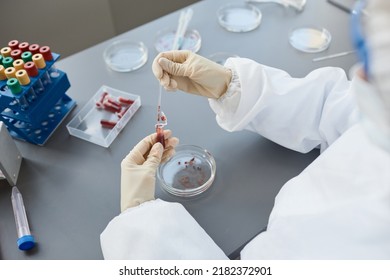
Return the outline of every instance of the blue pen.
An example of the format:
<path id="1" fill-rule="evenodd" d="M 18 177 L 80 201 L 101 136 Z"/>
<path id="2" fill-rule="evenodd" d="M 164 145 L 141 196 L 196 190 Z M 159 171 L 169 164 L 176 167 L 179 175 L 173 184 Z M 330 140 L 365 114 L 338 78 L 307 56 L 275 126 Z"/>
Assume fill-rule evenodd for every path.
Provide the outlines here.
<path id="1" fill-rule="evenodd" d="M 32 249 L 35 245 L 35 239 L 31 234 L 24 205 L 22 196 L 17 187 L 13 186 L 11 198 L 13 208 L 18 238 L 17 243 L 19 250 L 27 250 Z"/>

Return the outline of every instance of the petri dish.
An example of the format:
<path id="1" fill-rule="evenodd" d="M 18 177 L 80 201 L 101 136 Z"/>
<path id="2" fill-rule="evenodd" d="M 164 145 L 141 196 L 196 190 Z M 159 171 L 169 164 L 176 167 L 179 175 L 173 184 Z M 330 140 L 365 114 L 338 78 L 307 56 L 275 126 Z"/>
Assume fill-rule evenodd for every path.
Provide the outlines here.
<path id="1" fill-rule="evenodd" d="M 289 41 L 292 46 L 296 49 L 303 52 L 310 53 L 315 53 L 320 52 L 325 50 L 329 47 L 331 40 L 331 35 L 329 31 L 324 28 L 310 27 L 301 27 L 295 29 L 290 32 L 289 37 Z"/>
<path id="2" fill-rule="evenodd" d="M 176 30 L 169 29 L 165 29 L 157 32 L 155 43 L 155 47 L 158 52 L 170 51 L 172 48 L 176 33 Z M 189 50 L 195 53 L 198 52 L 201 46 L 201 36 L 197 30 L 187 30 L 184 37 L 180 50 Z"/>
<path id="3" fill-rule="evenodd" d="M 227 59 L 231 57 L 238 57 L 237 55 L 226 52 L 216 52 L 218 53 L 211 54 L 209 57 L 209 59 L 221 65 L 224 65 Z"/>
<path id="4" fill-rule="evenodd" d="M 200 147 L 193 145 L 180 145 L 176 147 L 174 156 L 165 163 L 161 164 L 157 172 L 157 177 L 163 190 L 173 195 L 181 197 L 192 197 L 200 194 L 207 190 L 212 184 L 214 180 L 216 171 L 216 164 L 212 155 L 206 150 Z"/>
<path id="5" fill-rule="evenodd" d="M 227 30 L 233 32 L 247 32 L 256 29 L 260 25 L 262 17 L 261 11 L 256 7 L 252 5 L 243 3 L 241 4 L 235 4 L 231 3 L 223 6 L 218 9 L 217 13 L 217 17 L 220 24 L 223 27 Z"/>
<path id="6" fill-rule="evenodd" d="M 136 42 L 125 39 L 121 40 L 115 41 L 108 46 L 103 53 L 103 57 L 106 63 L 112 70 L 120 72 L 128 72 L 136 70 L 143 66 L 146 62 L 148 58 L 148 51 L 146 47 L 143 42 Z"/>

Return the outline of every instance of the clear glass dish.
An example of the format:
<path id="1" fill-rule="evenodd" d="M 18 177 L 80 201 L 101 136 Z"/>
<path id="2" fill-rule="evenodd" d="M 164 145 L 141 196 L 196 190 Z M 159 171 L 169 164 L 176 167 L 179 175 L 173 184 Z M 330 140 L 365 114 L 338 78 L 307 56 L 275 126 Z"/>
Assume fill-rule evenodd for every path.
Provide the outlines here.
<path id="1" fill-rule="evenodd" d="M 230 3 L 223 6 L 218 9 L 217 13 L 217 17 L 220 24 L 223 27 L 227 30 L 233 32 L 247 32 L 256 29 L 260 25 L 262 17 L 261 11 L 256 7 L 250 4 L 243 3 L 239 4 L 234 4 Z"/>
<path id="2" fill-rule="evenodd" d="M 159 52 L 169 51 L 172 50 L 174 39 L 176 34 L 176 30 L 170 29 L 165 29 L 158 32 L 156 36 L 155 45 L 156 50 Z M 180 45 L 180 50 L 189 50 L 195 53 L 198 52 L 201 46 L 201 36 L 197 30 L 187 30 L 184 35 L 184 39 L 181 46 Z"/>
<path id="3" fill-rule="evenodd" d="M 332 38 L 330 33 L 327 29 L 323 28 L 311 27 L 302 27 L 294 29 L 290 32 L 289 37 L 289 41 L 292 46 L 296 49 L 303 52 L 310 53 L 317 53 L 326 50 L 329 46 Z"/>
<path id="4" fill-rule="evenodd" d="M 216 52 L 218 53 L 211 54 L 209 57 L 209 59 L 221 65 L 224 65 L 227 59 L 231 57 L 238 57 L 237 55 L 226 52 Z"/>
<path id="5" fill-rule="evenodd" d="M 170 160 L 160 165 L 160 166 L 157 172 L 157 177 L 163 190 L 173 195 L 181 197 L 192 197 L 200 194 L 207 190 L 212 184 L 214 180 L 216 171 L 216 163 L 212 155 L 206 150 L 200 147 L 192 145 L 180 145 L 175 148 L 176 152 Z"/>
<path id="6" fill-rule="evenodd" d="M 143 42 L 135 42 L 125 39 L 115 41 L 108 46 L 103 53 L 103 57 L 106 63 L 112 70 L 120 72 L 128 72 L 136 70 L 143 66 L 146 62 L 148 58 L 148 51 L 146 47 Z"/>

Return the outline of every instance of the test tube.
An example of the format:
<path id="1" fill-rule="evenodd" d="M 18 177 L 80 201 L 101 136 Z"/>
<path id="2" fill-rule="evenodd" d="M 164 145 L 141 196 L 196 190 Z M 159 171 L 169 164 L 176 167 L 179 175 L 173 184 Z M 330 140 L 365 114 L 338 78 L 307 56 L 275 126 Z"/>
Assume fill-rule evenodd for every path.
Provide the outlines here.
<path id="1" fill-rule="evenodd" d="M 13 67 L 17 70 L 25 69 L 24 68 L 24 61 L 22 59 L 18 59 L 13 62 Z"/>
<path id="2" fill-rule="evenodd" d="M 26 70 L 23 69 L 16 72 L 16 77 L 21 85 L 24 86 L 29 86 L 30 82 L 30 79 L 26 71 Z M 37 96 L 33 87 L 30 87 L 27 92 L 26 97 L 27 95 L 27 100 L 30 102 L 34 101 L 37 97 Z"/>
<path id="3" fill-rule="evenodd" d="M 163 146 L 165 149 L 165 141 L 163 125 L 158 125 L 157 123 L 156 128 L 157 138 L 157 142 L 160 142 Z"/>
<path id="4" fill-rule="evenodd" d="M 24 64 L 24 68 L 27 72 L 30 77 L 37 77 L 39 74 L 38 70 L 34 62 L 30 61 Z M 33 85 L 35 92 L 36 93 L 40 94 L 43 93 L 44 89 L 45 89 L 41 79 L 38 78 Z"/>
<path id="5" fill-rule="evenodd" d="M 0 51 L 1 55 L 5 58 L 5 57 L 9 57 L 11 53 L 12 49 L 9 47 L 3 47 Z"/>
<path id="6" fill-rule="evenodd" d="M 10 47 L 13 51 L 14 49 L 18 49 L 19 42 L 18 41 L 18 40 L 11 40 L 10 42 L 9 40 L 8 47 Z"/>
<path id="7" fill-rule="evenodd" d="M 21 57 L 25 63 L 26 62 L 32 61 L 32 53 L 28 51 L 26 51 L 22 53 Z"/>
<path id="8" fill-rule="evenodd" d="M 5 69 L 3 65 L 0 65 L 0 81 L 8 79 L 7 78 L 5 74 Z"/>
<path id="9" fill-rule="evenodd" d="M 21 86 L 19 82 L 16 78 L 12 78 L 7 80 L 7 85 L 11 92 L 14 96 L 16 100 L 19 104 L 21 108 L 22 111 L 28 110 L 29 104 L 27 100 L 23 94 L 22 96 L 22 90 Z"/>
<path id="10" fill-rule="evenodd" d="M 7 78 L 7 79 L 16 78 L 16 69 L 13 67 L 10 67 L 6 68 L 4 72 Z"/>
<path id="11" fill-rule="evenodd" d="M 39 51 L 42 55 L 45 61 L 53 61 L 53 57 L 51 52 L 50 47 L 46 46 L 42 46 L 39 50 Z M 55 78 L 57 78 L 60 74 L 56 67 L 53 62 L 53 64 L 49 70 L 50 77 Z"/>
<path id="12" fill-rule="evenodd" d="M 10 54 L 13 59 L 16 60 L 21 58 L 22 51 L 19 49 L 16 49 L 12 50 Z"/>
<path id="13" fill-rule="evenodd" d="M 42 55 L 43 54 L 37 53 L 32 56 L 32 61 L 34 62 L 38 69 L 43 70 L 46 68 L 46 64 L 44 59 Z M 42 81 L 44 85 L 51 83 L 51 79 L 47 71 L 46 70 L 42 76 Z"/>
<path id="14" fill-rule="evenodd" d="M 32 249 L 35 245 L 35 240 L 33 235 L 31 235 L 24 204 L 23 199 L 21 194 L 15 185 L 12 189 L 12 193 L 11 198 L 16 226 L 18 239 L 17 242 L 18 248 L 21 250 L 27 250 Z"/>
<path id="15" fill-rule="evenodd" d="M 24 42 L 20 43 L 18 47 L 19 47 L 20 51 L 21 49 L 23 53 L 24 52 L 28 51 L 29 45 L 29 43 L 27 42 Z"/>
<path id="16" fill-rule="evenodd" d="M 13 58 L 9 56 L 10 57 L 4 57 L 2 62 L 5 68 L 12 67 L 13 65 L 14 58 L 13 60 Z"/>
<path id="17" fill-rule="evenodd" d="M 40 46 L 37 44 L 31 44 L 28 49 L 28 50 L 33 54 L 39 53 Z"/>

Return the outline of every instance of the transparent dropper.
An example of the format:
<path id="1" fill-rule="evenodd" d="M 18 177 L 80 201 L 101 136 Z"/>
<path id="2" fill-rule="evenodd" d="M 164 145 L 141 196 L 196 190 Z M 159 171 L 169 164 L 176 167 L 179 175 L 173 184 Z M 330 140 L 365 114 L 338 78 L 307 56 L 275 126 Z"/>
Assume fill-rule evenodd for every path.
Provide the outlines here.
<path id="1" fill-rule="evenodd" d="M 193 9 L 186 9 L 180 13 L 180 17 L 173 44 L 172 50 L 176 50 L 180 49 L 181 45 L 183 44 L 184 36 L 188 26 L 190 20 L 191 20 L 193 13 Z M 155 126 L 157 135 L 157 141 L 161 143 L 165 149 L 164 127 L 167 125 L 167 119 L 165 115 L 161 109 L 162 89 L 162 85 L 160 83 L 159 90 L 158 98 L 157 113 L 157 122 Z"/>

